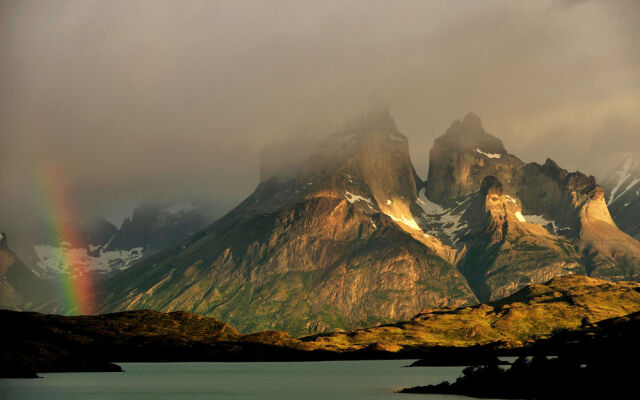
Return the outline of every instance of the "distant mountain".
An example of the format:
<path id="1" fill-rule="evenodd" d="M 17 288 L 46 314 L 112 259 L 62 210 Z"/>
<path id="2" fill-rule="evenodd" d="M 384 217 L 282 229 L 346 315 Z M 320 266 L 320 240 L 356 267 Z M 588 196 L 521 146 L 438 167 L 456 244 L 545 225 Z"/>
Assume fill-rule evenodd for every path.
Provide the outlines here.
<path id="1" fill-rule="evenodd" d="M 198 232 L 212 222 L 213 218 L 209 213 L 188 203 L 182 203 L 167 207 L 143 206 L 134 209 L 132 216 L 125 219 L 119 228 L 102 218 L 75 224 L 74 229 L 80 233 L 80 243 L 68 243 L 65 238 L 49 237 L 34 245 L 36 260 L 34 271 L 43 278 L 55 278 L 67 273 L 65 261 L 69 253 L 73 253 L 76 259 L 81 259 L 97 279 L 103 279 L 112 274 L 130 267 L 133 263 L 181 241 Z"/>
<path id="2" fill-rule="evenodd" d="M 640 153 L 619 153 L 595 161 L 591 168 L 605 191 L 608 206 L 614 220 L 621 230 L 640 240 Z"/>
<path id="3" fill-rule="evenodd" d="M 407 140 L 387 113 L 377 113 L 324 139 L 306 142 L 302 150 L 294 144 L 274 146 L 264 153 L 260 182 L 253 194 L 228 214 L 186 242 L 139 263 L 104 283 L 104 311 L 150 308 L 163 311 L 184 310 L 221 318 L 244 331 L 279 329 L 299 334 L 345 329 L 410 318 L 424 308 L 462 305 L 505 297 L 524 286 L 568 274 L 585 274 L 611 280 L 640 280 L 640 243 L 618 229 L 607 210 L 604 191 L 593 178 L 578 172 L 570 173 L 548 159 L 544 165 L 525 163 L 507 152 L 500 140 L 483 130 L 479 117 L 471 114 L 453 124 L 431 149 L 428 181 L 418 179 L 409 157 Z"/>
<path id="4" fill-rule="evenodd" d="M 10 249 L 8 245 L 8 240 L 5 233 L 0 233 L 0 308 L 4 308 L 18 310 L 35 309 L 41 307 L 45 304 L 55 303 L 56 294 L 55 287 L 51 282 L 42 279 L 38 277 L 27 267 L 22 262 Z"/>

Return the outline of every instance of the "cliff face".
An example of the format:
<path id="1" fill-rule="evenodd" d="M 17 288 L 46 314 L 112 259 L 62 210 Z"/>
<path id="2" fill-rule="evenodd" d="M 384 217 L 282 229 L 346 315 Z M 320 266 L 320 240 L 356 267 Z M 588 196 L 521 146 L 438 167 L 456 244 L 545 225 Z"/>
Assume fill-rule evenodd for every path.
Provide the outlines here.
<path id="1" fill-rule="evenodd" d="M 187 310 L 221 318 L 244 331 L 282 329 L 296 334 L 320 332 L 330 329 L 356 327 L 412 317 L 422 308 L 473 303 L 476 299 L 460 272 L 450 263 L 437 254 L 446 254 L 446 247 L 436 239 L 428 237 L 415 220 L 413 214 L 417 200 L 415 175 L 409 158 L 407 141 L 387 113 L 372 116 L 316 144 L 303 163 L 294 159 L 298 173 L 294 175 L 284 163 L 263 166 L 261 181 L 255 192 L 235 209 L 192 240 L 140 263 L 107 282 L 105 292 L 105 311 L 149 308 L 166 311 Z"/>

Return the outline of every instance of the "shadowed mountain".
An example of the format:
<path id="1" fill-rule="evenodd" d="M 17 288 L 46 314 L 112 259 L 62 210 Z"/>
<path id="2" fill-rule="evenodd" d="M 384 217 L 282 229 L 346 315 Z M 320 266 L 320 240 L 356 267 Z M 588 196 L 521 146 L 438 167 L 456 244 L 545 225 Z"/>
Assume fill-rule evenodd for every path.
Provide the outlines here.
<path id="1" fill-rule="evenodd" d="M 21 261 L 9 248 L 6 234 L 0 232 L 0 308 L 5 308 L 17 310 L 35 309 L 42 307 L 47 307 L 53 303 L 58 303 L 54 300 L 57 296 L 54 283 L 39 278 L 27 267 Z"/>

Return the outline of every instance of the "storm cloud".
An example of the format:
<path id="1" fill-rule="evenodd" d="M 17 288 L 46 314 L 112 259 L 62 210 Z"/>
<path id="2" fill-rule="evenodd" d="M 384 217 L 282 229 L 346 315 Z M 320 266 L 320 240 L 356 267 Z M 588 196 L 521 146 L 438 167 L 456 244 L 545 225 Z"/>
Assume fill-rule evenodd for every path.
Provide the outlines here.
<path id="1" fill-rule="evenodd" d="M 117 215 L 123 209 L 142 202 L 201 198 L 235 202 L 252 191 L 259 177 L 259 152 L 262 147 L 294 135 L 322 135 L 365 112 L 374 102 L 387 105 L 401 131 L 409 138 L 413 162 L 420 176 L 426 177 L 429 147 L 452 121 L 470 111 L 480 115 L 486 130 L 502 138 L 508 150 L 527 161 L 543 161 L 548 156 L 571 169 L 602 153 L 640 148 L 640 4 L 636 1 L 400 1 L 293 1 L 224 2 L 206 1 L 86 1 L 50 2 L 0 2 L 0 223 L 10 229 L 28 217 L 40 219 L 38 186 L 48 169 L 57 170 L 58 184 L 80 215 Z"/>

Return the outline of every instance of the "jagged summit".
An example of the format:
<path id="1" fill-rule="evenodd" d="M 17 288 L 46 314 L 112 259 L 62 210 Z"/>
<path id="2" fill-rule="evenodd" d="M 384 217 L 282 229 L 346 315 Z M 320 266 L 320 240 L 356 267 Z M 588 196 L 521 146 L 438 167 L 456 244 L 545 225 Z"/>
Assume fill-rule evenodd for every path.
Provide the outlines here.
<path id="1" fill-rule="evenodd" d="M 505 190 L 510 191 L 508 184 L 511 176 L 523 163 L 518 158 L 507 153 L 500 139 L 486 132 L 482 127 L 479 117 L 474 114 L 470 113 L 461 121 L 457 120 L 453 123 L 446 133 L 435 140 L 434 145 L 430 152 L 428 178 L 425 186 L 427 197 L 431 200 L 441 204 L 464 197 L 478 191 L 484 178 L 489 175 L 495 176 L 505 186 Z"/>
<path id="2" fill-rule="evenodd" d="M 437 139 L 434 147 L 440 146 L 457 150 L 458 151 L 480 151 L 488 154 L 497 155 L 508 154 L 501 140 L 485 131 L 483 127 L 480 119 L 476 114 L 468 113 L 463 119 L 454 121 L 445 134 Z"/>

